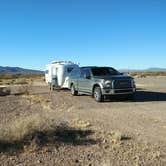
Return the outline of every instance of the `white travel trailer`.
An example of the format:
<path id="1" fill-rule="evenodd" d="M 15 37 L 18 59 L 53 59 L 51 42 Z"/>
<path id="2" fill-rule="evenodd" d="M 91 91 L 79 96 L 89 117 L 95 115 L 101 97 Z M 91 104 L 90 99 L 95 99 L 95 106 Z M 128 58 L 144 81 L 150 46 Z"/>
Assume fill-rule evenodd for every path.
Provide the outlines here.
<path id="1" fill-rule="evenodd" d="M 53 62 L 50 64 L 46 65 L 45 77 L 46 83 L 47 83 L 53 87 L 68 88 L 69 88 L 68 85 L 68 77 L 73 69 L 79 70 L 79 65 L 70 61 L 56 61 L 58 62 Z"/>

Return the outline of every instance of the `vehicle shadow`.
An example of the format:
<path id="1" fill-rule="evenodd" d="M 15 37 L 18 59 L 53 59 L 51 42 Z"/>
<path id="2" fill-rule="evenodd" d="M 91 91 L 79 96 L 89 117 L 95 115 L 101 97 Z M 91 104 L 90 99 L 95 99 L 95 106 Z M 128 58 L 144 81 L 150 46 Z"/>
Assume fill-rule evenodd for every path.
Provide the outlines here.
<path id="1" fill-rule="evenodd" d="M 166 101 L 166 92 L 160 92 L 150 91 L 144 90 L 140 89 L 142 90 L 138 90 L 134 96 L 133 99 L 129 98 L 128 97 L 128 96 L 121 95 L 117 96 L 106 97 L 106 100 L 105 98 L 104 102 L 119 101 L 125 101 L 140 102 L 149 102 L 162 101 Z"/>
<path id="2" fill-rule="evenodd" d="M 94 131 L 90 130 L 84 130 L 71 128 L 67 126 L 63 126 L 59 125 L 61 126 L 57 126 L 55 130 L 41 131 L 35 131 L 32 133 L 27 135 L 23 138 L 21 140 L 15 141 L 6 141 L 0 140 L 0 152 L 6 152 L 12 155 L 14 153 L 19 153 L 23 152 L 25 147 L 30 147 L 31 149 L 35 147 L 35 148 L 39 149 L 43 147 L 49 146 L 58 148 L 59 147 L 62 145 L 66 145 L 79 146 L 83 145 L 86 146 L 93 145 L 97 143 L 97 141 L 89 137 L 94 134 Z"/>
<path id="3" fill-rule="evenodd" d="M 146 102 L 161 101 L 166 101 L 166 93 L 164 92 L 158 92 L 141 90 L 142 91 L 137 91 L 136 95 L 135 93 L 134 101 L 137 102 Z"/>

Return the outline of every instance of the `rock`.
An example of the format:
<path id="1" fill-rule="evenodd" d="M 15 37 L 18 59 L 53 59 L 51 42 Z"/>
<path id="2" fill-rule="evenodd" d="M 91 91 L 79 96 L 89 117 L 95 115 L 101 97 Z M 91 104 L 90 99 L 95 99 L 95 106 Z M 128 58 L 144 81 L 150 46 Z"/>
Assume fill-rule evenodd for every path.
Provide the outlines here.
<path id="1" fill-rule="evenodd" d="M 79 160 L 77 159 L 76 158 L 75 163 L 79 163 Z"/>
<path id="2" fill-rule="evenodd" d="M 11 91 L 10 88 L 6 87 L 0 87 L 0 96 L 5 96 L 10 95 Z"/>

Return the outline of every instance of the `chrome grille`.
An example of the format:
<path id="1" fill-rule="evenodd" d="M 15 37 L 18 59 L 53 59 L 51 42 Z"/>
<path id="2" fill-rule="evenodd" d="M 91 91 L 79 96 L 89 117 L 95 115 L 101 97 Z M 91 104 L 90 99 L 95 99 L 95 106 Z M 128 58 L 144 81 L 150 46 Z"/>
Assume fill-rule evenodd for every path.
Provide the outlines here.
<path id="1" fill-rule="evenodd" d="M 122 89 L 131 88 L 132 86 L 131 80 L 114 80 L 114 89 Z"/>

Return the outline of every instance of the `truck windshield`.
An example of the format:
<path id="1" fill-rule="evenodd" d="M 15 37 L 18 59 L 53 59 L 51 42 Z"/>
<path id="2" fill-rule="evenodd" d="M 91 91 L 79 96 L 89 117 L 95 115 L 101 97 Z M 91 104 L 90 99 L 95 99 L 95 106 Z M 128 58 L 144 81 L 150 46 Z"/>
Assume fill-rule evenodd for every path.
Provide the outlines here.
<path id="1" fill-rule="evenodd" d="M 108 67 L 95 67 L 97 68 L 92 68 L 92 72 L 93 76 L 104 76 L 115 75 L 119 75 L 120 73 L 116 70 L 112 68 Z"/>

